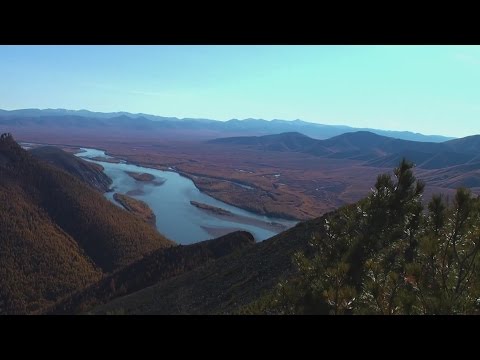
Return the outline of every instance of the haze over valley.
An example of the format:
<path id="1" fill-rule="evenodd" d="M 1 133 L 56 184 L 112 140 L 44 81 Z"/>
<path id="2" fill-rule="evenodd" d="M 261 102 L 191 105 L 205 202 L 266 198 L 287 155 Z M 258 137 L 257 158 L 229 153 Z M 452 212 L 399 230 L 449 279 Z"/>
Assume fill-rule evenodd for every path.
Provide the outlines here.
<path id="1" fill-rule="evenodd" d="M 106 53 L 104 47 L 0 47 L 0 75 L 8 69 L 0 91 L 0 185 L 0 314 L 50 315 L 55 314 L 231 314 L 235 315 L 270 314 L 479 314 L 480 306 L 480 133 L 476 126 L 479 113 L 473 95 L 479 84 L 472 62 L 480 52 L 479 47 L 297 47 L 113 47 Z M 34 80 L 28 84 L 19 75 L 21 69 Z M 110 66 L 113 54 L 119 55 L 117 68 Z M 38 62 L 29 60 L 37 53 Z"/>
<path id="2" fill-rule="evenodd" d="M 368 131 L 348 128 L 342 131 L 342 127 L 284 121 L 285 125 L 279 129 L 277 123 L 259 120 L 242 120 L 236 129 L 208 131 L 205 121 L 213 127 L 230 128 L 228 123 L 211 120 L 147 119 L 149 115 L 115 114 L 97 114 L 87 111 L 19 110 L 0 116 L 0 123 L 8 123 L 7 130 L 15 132 L 23 142 L 81 148 L 104 149 L 76 155 L 94 160 L 108 171 L 118 168 L 124 169 L 110 174 L 119 174 L 126 179 L 114 181 L 136 184 L 124 187 L 124 193 L 133 192 L 139 200 L 148 201 L 148 196 L 140 188 L 150 188 L 157 192 L 168 191 L 171 181 L 161 187 L 129 180 L 126 168 L 148 173 L 150 167 L 158 171 L 157 179 L 162 179 L 161 171 L 176 172 L 181 180 L 186 177 L 193 181 L 194 187 L 191 191 L 198 191 L 224 203 L 220 207 L 233 206 L 258 215 L 271 217 L 270 222 L 278 218 L 294 221 L 311 219 L 342 206 L 359 200 L 367 194 L 377 175 L 393 167 L 405 156 L 417 165 L 415 171 L 421 179 L 429 180 L 426 197 L 439 192 L 450 196 L 458 186 L 467 186 L 478 193 L 480 184 L 476 165 L 478 161 L 478 136 L 455 139 L 415 134 L 424 141 L 409 140 L 414 133 L 404 132 L 393 133 L 399 137 L 381 135 L 381 130 Z M 183 204 L 197 199 L 189 195 Z M 295 131 L 276 133 L 285 128 Z M 263 233 L 262 240 L 273 233 Z M 323 126 L 325 135 L 319 135 Z M 203 237 L 209 232 L 203 228 Z M 313 130 L 317 137 L 310 136 Z"/>

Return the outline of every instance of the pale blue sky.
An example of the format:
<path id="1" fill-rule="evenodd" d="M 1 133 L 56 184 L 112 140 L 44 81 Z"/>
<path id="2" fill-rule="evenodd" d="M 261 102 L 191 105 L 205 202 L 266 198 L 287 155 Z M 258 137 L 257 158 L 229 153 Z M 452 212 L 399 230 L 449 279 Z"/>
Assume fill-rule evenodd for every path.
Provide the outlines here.
<path id="1" fill-rule="evenodd" d="M 83 109 L 106 112 L 121 111 L 140 112 L 164 116 L 207 118 L 221 120 L 251 118 L 302 120 L 327 124 L 337 124 L 393 130 L 407 130 L 431 134 L 462 136 L 480 133 L 480 46 L 226 46 L 0 46 L 0 109 L 49 108 Z"/>

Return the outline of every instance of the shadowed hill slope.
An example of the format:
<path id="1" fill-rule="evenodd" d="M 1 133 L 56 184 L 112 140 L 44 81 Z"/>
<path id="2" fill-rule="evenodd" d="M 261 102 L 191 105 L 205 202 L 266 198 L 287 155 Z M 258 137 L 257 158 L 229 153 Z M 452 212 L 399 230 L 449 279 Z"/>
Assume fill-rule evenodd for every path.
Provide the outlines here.
<path id="1" fill-rule="evenodd" d="M 57 147 L 51 146 L 46 146 L 44 147 L 40 147 L 29 150 L 32 155 L 37 158 L 45 161 L 69 173 L 102 193 L 108 191 L 112 181 L 108 176 L 104 174 L 102 166 L 97 164 L 85 161 L 72 154 L 66 152 Z"/>
<path id="2" fill-rule="evenodd" d="M 322 217 L 301 223 L 290 229 L 264 241 L 221 258 L 208 265 L 185 273 L 126 296 L 116 299 L 89 312 L 95 314 L 117 313 L 132 314 L 206 314 L 229 313 L 235 312 L 241 307 L 253 301 L 274 287 L 280 279 L 287 278 L 293 274 L 295 269 L 292 259 L 293 254 L 298 251 L 309 251 L 308 242 L 313 236 L 317 236 L 324 231 L 324 219 L 328 214 Z"/>
<path id="3" fill-rule="evenodd" d="M 173 246 L 172 242 L 158 233 L 155 229 L 106 200 L 102 195 L 71 175 L 35 158 L 19 146 L 10 135 L 3 134 L 0 139 L 0 262 L 0 313 L 31 313 L 98 279 L 103 272 L 109 272 L 129 264 L 158 248 Z"/>
<path id="4" fill-rule="evenodd" d="M 85 290 L 73 295 L 62 301 L 47 312 L 53 314 L 65 314 L 80 313 L 115 298 L 137 291 L 166 279 L 174 277 L 201 266 L 212 262 L 217 259 L 245 248 L 251 248 L 255 243 L 254 238 L 249 232 L 237 231 L 212 240 L 204 241 L 194 244 L 182 246 L 182 245 L 164 249 L 160 249 L 146 256 L 142 259 L 122 269 L 94 284 Z"/>

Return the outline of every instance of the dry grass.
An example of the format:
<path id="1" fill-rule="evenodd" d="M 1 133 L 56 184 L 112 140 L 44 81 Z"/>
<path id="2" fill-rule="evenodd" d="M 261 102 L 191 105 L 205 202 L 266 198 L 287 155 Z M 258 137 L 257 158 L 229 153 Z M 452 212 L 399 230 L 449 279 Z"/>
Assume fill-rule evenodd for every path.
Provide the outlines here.
<path id="1" fill-rule="evenodd" d="M 127 138 L 113 134 L 108 137 L 85 136 L 81 134 L 73 135 L 24 134 L 22 140 L 34 142 L 47 142 L 105 149 L 108 154 L 140 165 L 165 170 L 170 167 L 193 180 L 198 188 L 211 196 L 230 204 L 262 214 L 304 220 L 314 218 L 343 205 L 357 201 L 367 195 L 379 174 L 391 171 L 391 167 L 372 167 L 362 166 L 362 161 L 346 159 L 329 159 L 301 153 L 256 150 L 246 147 L 235 147 L 219 144 L 212 144 L 191 140 L 180 141 L 170 139 L 136 138 Z M 419 169 L 415 172 L 419 178 L 427 180 L 427 191 L 424 199 L 429 199 L 432 193 L 453 194 L 455 187 L 475 175 L 471 172 L 462 172 L 456 176 L 452 167 L 442 171 Z M 454 187 L 449 180 L 455 176 L 457 180 Z M 251 188 L 246 188 L 239 185 L 245 185 Z"/>

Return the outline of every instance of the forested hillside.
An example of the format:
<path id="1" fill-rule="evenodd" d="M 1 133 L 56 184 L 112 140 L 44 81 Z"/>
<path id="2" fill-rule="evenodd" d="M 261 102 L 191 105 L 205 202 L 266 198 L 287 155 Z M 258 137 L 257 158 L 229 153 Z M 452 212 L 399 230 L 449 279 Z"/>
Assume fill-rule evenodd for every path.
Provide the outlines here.
<path id="1" fill-rule="evenodd" d="M 19 146 L 10 134 L 2 134 L 0 141 L 0 313 L 34 313 L 64 296 L 100 279 L 102 275 L 129 264 L 158 248 L 173 246 L 173 242 L 167 239 L 146 223 L 109 202 L 101 194 L 71 175 L 46 163 L 41 162 Z"/>
<path id="2" fill-rule="evenodd" d="M 253 247 L 256 241 L 249 232 L 237 231 L 218 238 L 184 246 L 181 245 L 157 250 L 138 261 L 116 272 L 87 288 L 67 298 L 47 311 L 51 314 L 70 314 L 87 312 L 92 308 L 117 298 L 148 287 L 164 280 L 171 278 L 213 262 L 218 259 L 227 255 L 238 252 L 243 249 Z"/>
<path id="3" fill-rule="evenodd" d="M 415 179 L 412 172 L 412 164 L 404 160 L 394 171 L 394 179 L 388 174 L 379 176 L 372 193 L 365 199 L 337 211 L 326 218 L 320 233 L 308 240 L 314 250 L 314 256 L 307 256 L 299 251 L 294 258 L 298 271 L 292 279 L 280 283 L 276 289 L 242 310 L 246 313 L 303 314 L 381 314 L 385 315 L 404 314 L 477 314 L 480 310 L 480 208 L 480 197 L 472 195 L 468 189 L 459 188 L 453 200 L 435 195 L 426 208 L 422 205 L 421 198 L 425 184 Z"/>
<path id="4" fill-rule="evenodd" d="M 31 313 L 164 314 L 389 314 L 478 314 L 480 310 L 480 198 L 465 188 L 459 188 L 454 197 L 435 196 L 428 202 L 421 201 L 426 185 L 414 176 L 412 163 L 403 159 L 393 173 L 380 175 L 366 198 L 320 217 L 303 223 L 255 245 L 250 234 L 241 232 L 230 234 L 218 239 L 187 246 L 175 246 L 144 222 L 110 203 L 97 192 L 66 172 L 37 160 L 19 146 L 10 135 L 1 135 L 0 145 L 0 313 L 15 314 Z"/>
<path id="5" fill-rule="evenodd" d="M 57 147 L 51 146 L 41 146 L 43 147 L 34 148 L 28 151 L 35 157 L 45 161 L 69 173 L 102 193 L 108 191 L 112 181 L 103 171 L 103 167 L 101 165 L 86 161 L 70 153 L 68 153 Z"/>
<path id="6" fill-rule="evenodd" d="M 207 266 L 197 269 L 112 301 L 93 310 L 95 314 L 115 313 L 138 314 L 244 314 L 475 314 L 479 312 L 480 286 L 479 260 L 480 240 L 480 199 L 462 187 L 451 200 L 437 195 L 424 207 L 422 199 L 425 184 L 414 177 L 411 164 L 404 159 L 395 170 L 393 178 L 390 174 L 380 175 L 369 196 L 361 201 L 341 208 L 316 219 L 300 223 L 295 227 L 253 246 L 219 259 Z"/>

